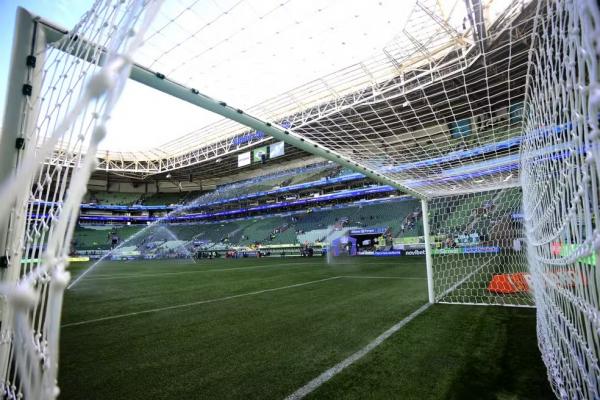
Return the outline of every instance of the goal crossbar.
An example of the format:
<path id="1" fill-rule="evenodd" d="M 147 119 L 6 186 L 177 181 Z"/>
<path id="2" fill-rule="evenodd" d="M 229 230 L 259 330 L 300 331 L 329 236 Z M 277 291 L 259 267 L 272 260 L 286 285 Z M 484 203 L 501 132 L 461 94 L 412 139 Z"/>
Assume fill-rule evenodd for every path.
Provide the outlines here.
<path id="1" fill-rule="evenodd" d="M 309 153 L 337 163 L 354 171 L 362 174 L 380 183 L 389 185 L 403 192 L 421 199 L 427 198 L 424 194 L 417 192 L 395 179 L 390 178 L 361 163 L 355 162 L 344 155 L 321 144 L 300 136 L 289 129 L 285 129 L 274 122 L 265 121 L 223 101 L 217 100 L 192 88 L 170 79 L 159 72 L 133 62 L 131 69 L 130 79 L 164 93 L 244 125 L 252 129 L 264 132 L 274 138 Z M 68 31 L 46 20 L 38 18 L 44 29 L 45 34 L 49 43 L 58 42 L 63 36 L 68 35 Z"/>
<path id="2" fill-rule="evenodd" d="M 171 51 L 192 40 L 195 35 L 181 37 L 171 32 L 165 46 L 156 46 L 144 55 L 135 52 L 145 40 L 150 43 L 161 30 L 150 29 L 161 5 L 168 6 L 161 16 L 169 26 L 181 15 L 160 0 L 98 1 L 71 31 L 19 10 L 15 48 L 12 61 L 9 103 L 1 143 L 0 197 L 6 206 L 0 212 L 0 256 L 12 255 L 0 282 L 2 330 L 0 334 L 0 392 L 9 397 L 55 399 L 62 297 L 69 278 L 67 257 L 82 200 L 112 111 L 129 79 L 223 117 L 223 125 L 211 125 L 211 140 L 200 134 L 189 148 L 198 149 L 216 137 L 225 140 L 253 130 L 340 165 L 422 200 L 422 206 L 408 212 L 399 231 L 398 245 L 415 255 L 425 249 L 430 302 L 537 307 L 537 338 L 554 392 L 563 399 L 600 398 L 598 316 L 600 141 L 599 53 L 600 11 L 593 0 L 512 1 L 497 26 L 486 31 L 477 1 L 468 2 L 462 30 L 440 33 L 446 26 L 436 15 L 434 0 L 419 0 L 400 39 L 383 50 L 385 57 L 379 56 L 293 90 L 244 111 L 199 92 L 179 69 L 183 63 L 192 75 L 205 67 L 200 60 L 172 56 Z M 23 64 L 23 58 L 38 55 L 38 67 Z M 160 153 L 176 156 L 183 142 Z M 458 44 L 472 32 L 475 40 L 466 47 Z M 37 49 L 31 47 L 31 32 L 39 33 Z M 433 21 L 442 23 L 440 29 L 428 30 Z M 207 86 L 204 90 L 215 94 L 220 88 Z M 57 163 L 47 161 L 56 154 Z"/>

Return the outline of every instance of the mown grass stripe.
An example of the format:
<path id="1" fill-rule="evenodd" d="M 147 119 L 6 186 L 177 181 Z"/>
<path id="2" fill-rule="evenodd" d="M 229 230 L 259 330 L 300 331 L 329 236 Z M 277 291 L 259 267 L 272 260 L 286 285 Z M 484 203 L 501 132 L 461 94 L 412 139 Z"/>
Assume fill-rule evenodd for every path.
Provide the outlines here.
<path id="1" fill-rule="evenodd" d="M 95 323 L 111 320 L 158 312 L 212 303 L 223 301 L 265 293 L 294 288 L 341 278 L 340 276 L 336 276 L 327 278 L 305 282 L 280 287 L 267 289 L 223 297 L 219 298 L 203 300 L 194 302 L 151 309 L 121 314 L 87 320 L 76 322 L 63 324 L 62 328 L 85 325 Z"/>
<path id="2" fill-rule="evenodd" d="M 384 332 L 371 342 L 361 349 L 339 363 L 324 372 L 317 377 L 306 384 L 284 399 L 286 400 L 298 400 L 303 398 L 342 371 L 362 358 L 411 321 L 430 307 L 432 303 L 426 303 L 408 316 Z"/>
<path id="3" fill-rule="evenodd" d="M 237 267 L 231 268 L 213 269 L 190 271 L 179 271 L 175 272 L 153 273 L 127 274 L 121 274 L 109 275 L 105 274 L 101 276 L 90 277 L 85 280 L 87 281 L 98 281 L 103 280 L 124 279 L 137 278 L 156 277 L 174 275 L 180 275 L 201 273 L 220 272 L 243 270 L 250 270 L 266 268 L 307 265 L 315 266 L 315 263 L 286 263 L 288 264 L 265 265 L 246 267 Z"/>

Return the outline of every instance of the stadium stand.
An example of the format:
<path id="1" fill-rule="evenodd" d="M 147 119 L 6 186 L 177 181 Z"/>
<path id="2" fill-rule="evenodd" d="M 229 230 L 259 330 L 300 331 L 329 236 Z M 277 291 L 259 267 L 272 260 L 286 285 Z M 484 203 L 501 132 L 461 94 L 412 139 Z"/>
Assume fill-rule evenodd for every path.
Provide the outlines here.
<path id="1" fill-rule="evenodd" d="M 330 169 L 328 168 L 321 171 L 313 172 L 315 173 L 301 174 L 296 176 L 291 179 L 289 183 L 284 186 L 316 181 L 332 177 L 337 175 L 338 169 Z"/>
<path id="2" fill-rule="evenodd" d="M 185 193 L 181 193 L 157 193 L 146 196 L 142 199 L 142 204 L 147 205 L 167 205 L 182 204 L 189 194 Z"/>
<path id="3" fill-rule="evenodd" d="M 147 194 L 94 191 L 87 193 L 82 202 L 89 210 L 92 205 L 113 206 L 169 206 L 190 204 L 199 205 L 209 204 L 215 200 L 234 199 L 241 196 L 257 194 L 263 192 L 276 189 L 284 189 L 280 193 L 284 193 L 287 186 L 313 182 L 321 184 L 323 179 L 339 176 L 341 169 L 326 163 L 321 163 L 310 166 L 281 171 L 271 174 L 257 177 L 224 185 L 211 192 L 192 191 L 168 193 L 151 193 Z M 299 190 L 290 186 L 290 191 Z"/>
<path id="4" fill-rule="evenodd" d="M 87 199 L 88 202 L 91 203 L 111 205 L 131 205 L 139 203 L 142 194 L 136 193 L 127 193 L 105 192 L 92 192 Z"/>
<path id="5" fill-rule="evenodd" d="M 295 244 L 322 242 L 332 230 L 338 231 L 351 228 L 381 227 L 388 228 L 398 237 L 422 234 L 420 223 L 414 223 L 409 227 L 408 220 L 419 220 L 418 200 L 394 199 L 379 203 L 362 202 L 319 208 L 312 208 L 286 215 L 268 215 L 235 220 L 225 220 L 207 223 L 155 224 L 148 228 L 144 225 L 136 226 L 101 225 L 97 226 L 79 226 L 76 232 L 75 249 L 80 250 L 106 250 L 112 248 L 111 235 L 117 235 L 119 245 L 139 247 L 155 241 L 167 242 L 174 241 L 202 243 L 205 248 L 236 246 Z M 181 243 L 173 243 L 172 246 L 181 246 Z"/>
<path id="6" fill-rule="evenodd" d="M 110 249 L 112 244 L 110 236 L 113 232 L 122 240 L 130 237 L 144 228 L 144 226 L 119 226 L 105 225 L 85 226 L 79 225 L 74 233 L 75 248 L 79 250 L 103 250 Z"/>
<path id="7" fill-rule="evenodd" d="M 515 200 L 520 198 L 518 188 L 505 189 L 486 192 L 475 197 L 463 197 L 458 201 L 448 201 L 446 207 L 438 209 L 437 212 L 433 212 L 432 218 L 441 222 L 437 225 L 445 228 L 433 233 L 439 237 L 444 238 L 445 245 L 449 247 L 461 242 L 468 242 L 468 237 L 475 236 L 479 240 L 487 241 L 494 240 L 511 240 L 522 236 L 522 228 L 519 216 L 512 213 L 515 206 Z"/>

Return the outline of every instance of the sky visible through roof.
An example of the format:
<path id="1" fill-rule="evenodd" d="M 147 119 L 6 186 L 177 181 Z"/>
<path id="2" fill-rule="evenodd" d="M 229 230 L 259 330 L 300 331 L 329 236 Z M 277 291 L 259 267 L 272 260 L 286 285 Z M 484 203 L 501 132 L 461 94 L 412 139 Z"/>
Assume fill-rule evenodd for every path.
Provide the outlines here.
<path id="1" fill-rule="evenodd" d="M 402 28 L 414 1 L 342 0 L 200 0 L 167 0 L 151 29 L 146 44 L 136 56 L 136 61 L 211 96 L 241 108 L 246 108 L 324 75 L 360 61 L 381 50 Z M 109 133 L 100 148 L 118 151 L 136 151 L 152 149 L 220 119 L 220 117 L 130 80 L 109 124 Z M 0 32 L 4 38 L 0 44 L 0 86 L 2 115 L 4 108 L 16 7 L 21 6 L 69 30 L 92 5 L 92 1 L 9 0 L 0 2 Z"/>
<path id="2" fill-rule="evenodd" d="M 54 21 L 63 26 L 67 27 L 71 27 L 75 25 L 83 14 L 90 8 L 92 1 L 84 0 L 77 0 L 73 1 L 65 0 L 2 0 L 0 3 L 0 107 L 0 121 L 2 120 L 5 110 L 7 85 L 11 59 L 12 44 L 15 22 L 16 11 L 19 6 L 24 8 L 36 15 L 40 15 L 49 20 Z"/>

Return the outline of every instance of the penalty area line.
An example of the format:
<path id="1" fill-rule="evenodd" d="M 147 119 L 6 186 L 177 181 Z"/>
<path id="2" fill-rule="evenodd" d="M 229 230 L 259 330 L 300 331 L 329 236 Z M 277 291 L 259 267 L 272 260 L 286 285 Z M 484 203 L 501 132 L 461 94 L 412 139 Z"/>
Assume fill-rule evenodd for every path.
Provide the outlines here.
<path id="1" fill-rule="evenodd" d="M 134 312 L 114 315 L 82 321 L 63 324 L 62 328 L 77 326 L 117 319 L 158 312 L 166 311 L 176 309 L 183 308 L 229 300 L 244 297 L 282 290 L 294 288 L 313 284 L 338 279 L 342 278 L 339 276 L 335 276 L 327 278 L 305 282 L 279 287 L 261 290 L 218 298 L 204 300 L 188 303 L 156 308 Z"/>
<path id="2" fill-rule="evenodd" d="M 336 375 L 362 358 L 411 321 L 430 307 L 432 303 L 427 303 L 422 306 L 396 324 L 391 327 L 371 342 L 361 349 L 339 363 L 324 372 L 285 398 L 285 400 L 298 400 L 303 398 L 331 379 Z"/>

